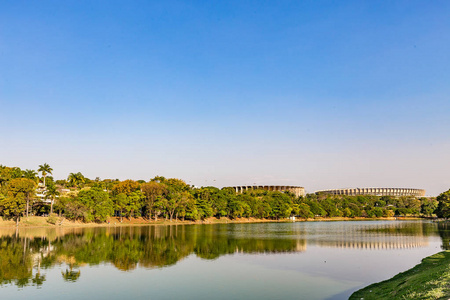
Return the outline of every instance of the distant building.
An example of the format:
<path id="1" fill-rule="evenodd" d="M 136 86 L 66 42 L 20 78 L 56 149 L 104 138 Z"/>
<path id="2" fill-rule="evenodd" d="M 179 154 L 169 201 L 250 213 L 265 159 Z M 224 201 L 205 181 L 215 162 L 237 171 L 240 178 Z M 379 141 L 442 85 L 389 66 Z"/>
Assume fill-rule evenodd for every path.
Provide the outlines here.
<path id="1" fill-rule="evenodd" d="M 47 190 L 46 186 L 42 183 L 38 183 L 38 185 L 36 189 L 36 194 L 35 194 L 38 200 L 45 203 L 51 203 L 51 200 L 47 199 L 46 195 L 47 191 Z"/>
<path id="2" fill-rule="evenodd" d="M 237 193 L 241 193 L 248 190 L 255 190 L 259 189 L 269 191 L 292 192 L 296 197 L 303 196 L 305 196 L 305 191 L 304 187 L 294 186 L 280 186 L 270 185 L 268 186 L 234 186 L 230 188 L 233 188 L 236 192 Z"/>
<path id="3" fill-rule="evenodd" d="M 350 188 L 348 189 L 338 189 L 322 190 L 314 192 L 316 193 L 322 193 L 334 195 L 347 195 L 351 196 L 360 195 L 365 195 L 386 196 L 392 196 L 396 197 L 401 196 L 406 196 L 421 197 L 425 196 L 425 189 L 403 188 Z"/>

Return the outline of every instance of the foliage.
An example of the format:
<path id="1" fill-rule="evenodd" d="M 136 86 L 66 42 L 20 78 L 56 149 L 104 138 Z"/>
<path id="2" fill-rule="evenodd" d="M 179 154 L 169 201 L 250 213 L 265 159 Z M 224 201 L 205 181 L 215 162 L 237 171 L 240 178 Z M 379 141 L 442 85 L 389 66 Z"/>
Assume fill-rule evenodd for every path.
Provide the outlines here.
<path id="1" fill-rule="evenodd" d="M 436 215 L 441 218 L 446 218 L 446 219 L 450 217 L 450 190 L 447 191 L 442 193 L 435 199 L 438 201 L 438 206 L 436 211 Z"/>
<path id="2" fill-rule="evenodd" d="M 6 189 L 6 196 L 1 200 L 0 205 L 2 208 L 2 212 L 4 216 L 12 218 L 18 222 L 20 216 L 24 211 L 30 199 L 34 195 L 36 184 L 33 180 L 25 178 L 15 178 L 10 181 Z"/>
<path id="3" fill-rule="evenodd" d="M 56 214 L 52 214 L 54 213 L 50 214 L 47 218 L 47 222 L 54 225 L 59 221 L 58 215 Z"/>
<path id="4" fill-rule="evenodd" d="M 74 187 L 78 187 L 82 184 L 86 182 L 86 178 L 82 174 L 81 172 L 76 172 L 78 173 L 70 173 L 67 180 L 70 186 Z"/>
<path id="5" fill-rule="evenodd" d="M 423 215 L 431 217 L 437 208 L 439 203 L 436 199 L 432 198 L 426 198 L 424 197 L 419 199 L 421 202 L 421 206 L 420 211 Z"/>
<path id="6" fill-rule="evenodd" d="M 145 215 L 149 218 L 151 218 L 153 213 L 155 209 L 155 204 L 156 200 L 162 197 L 167 193 L 166 185 L 162 183 L 159 183 L 155 181 L 149 181 L 151 182 L 141 184 L 141 189 L 143 193 L 145 198 L 144 201 L 144 205 Z"/>
<path id="7" fill-rule="evenodd" d="M 113 203 L 109 197 L 108 193 L 98 188 L 92 188 L 92 189 L 85 191 L 80 192 L 77 197 L 77 201 L 86 208 L 86 210 L 83 215 L 84 221 L 89 222 L 93 221 L 100 222 L 104 222 L 107 218 L 111 216 L 113 212 Z"/>
<path id="8" fill-rule="evenodd" d="M 379 300 L 380 299 L 448 299 L 450 295 L 448 287 L 450 284 L 450 251 L 444 251 L 423 259 L 421 263 L 408 271 L 401 273 L 390 279 L 379 283 L 373 284 L 358 291 L 351 295 L 350 299 L 364 299 L 368 300 L 373 299 Z"/>
<path id="9" fill-rule="evenodd" d="M 46 163 L 42 164 L 44 165 L 39 165 L 38 172 L 42 172 L 41 173 L 44 178 L 44 186 L 46 183 L 46 178 L 47 174 L 52 174 L 53 169 Z"/>
<path id="10" fill-rule="evenodd" d="M 131 180 L 124 180 L 126 181 L 119 182 L 112 187 L 112 193 L 116 195 L 122 193 L 128 195 L 138 190 L 140 186 L 138 182 Z"/>

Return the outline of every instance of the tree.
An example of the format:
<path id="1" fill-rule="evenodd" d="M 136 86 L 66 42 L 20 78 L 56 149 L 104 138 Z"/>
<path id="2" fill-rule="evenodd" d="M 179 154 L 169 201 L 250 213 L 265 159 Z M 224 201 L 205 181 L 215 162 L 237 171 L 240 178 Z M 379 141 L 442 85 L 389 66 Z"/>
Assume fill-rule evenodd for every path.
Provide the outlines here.
<path id="1" fill-rule="evenodd" d="M 59 211 L 58 212 L 59 217 L 61 217 L 62 212 L 65 210 L 68 204 L 71 200 L 71 198 L 67 197 L 58 197 L 55 202 L 54 205 L 54 207 L 55 211 Z"/>
<path id="2" fill-rule="evenodd" d="M 123 220 L 123 216 L 128 203 L 128 198 L 126 194 L 122 193 L 120 193 L 114 197 L 115 209 L 119 211 L 120 215 L 120 222 L 124 221 Z"/>
<path id="3" fill-rule="evenodd" d="M 26 206 L 26 200 L 23 194 L 19 194 L 17 195 L 9 195 L 5 197 L 0 197 L 0 204 L 2 207 L 2 212 L 5 217 L 13 218 L 16 222 L 17 227 L 20 219 L 20 216 L 23 212 Z"/>
<path id="4" fill-rule="evenodd" d="M 296 207 L 294 207 L 294 210 L 297 210 L 296 213 L 299 217 L 301 217 L 305 219 L 312 218 L 314 217 L 314 215 L 311 211 L 309 205 L 308 205 L 305 203 L 301 203 Z M 295 209 L 296 208 L 298 209 Z"/>
<path id="5" fill-rule="evenodd" d="M 70 173 L 67 180 L 68 180 L 69 184 L 73 187 L 78 187 L 80 184 L 85 183 L 86 179 L 82 174 L 81 172 L 76 172 L 78 173 Z"/>
<path id="6" fill-rule="evenodd" d="M 188 191 L 183 191 L 181 194 L 179 204 L 176 209 L 176 219 L 178 219 L 178 216 L 182 217 L 184 222 L 184 219 L 186 215 L 186 208 L 188 207 L 189 203 L 195 203 L 195 200 L 192 194 Z"/>
<path id="7" fill-rule="evenodd" d="M 81 219 L 82 220 L 86 221 L 86 217 L 89 213 L 89 209 L 76 198 L 63 198 L 65 203 L 66 201 L 64 208 L 64 214 L 68 219 L 77 220 Z"/>
<path id="8" fill-rule="evenodd" d="M 290 197 L 283 193 L 279 192 L 272 192 L 270 195 L 271 198 L 269 202 L 272 208 L 272 216 L 276 218 L 276 219 L 289 217 L 292 211 L 292 202 L 290 198 Z"/>
<path id="9" fill-rule="evenodd" d="M 123 193 L 129 196 L 133 192 L 137 191 L 139 188 L 139 183 L 135 181 L 131 180 L 127 180 L 119 182 L 117 184 L 113 186 L 112 190 L 113 194 L 117 195 L 121 193 Z"/>
<path id="10" fill-rule="evenodd" d="M 113 204 L 107 192 L 105 192 L 99 188 L 91 188 L 90 190 L 84 191 L 80 191 L 77 197 L 77 199 L 82 205 L 86 207 L 88 213 L 84 216 L 84 220 L 88 222 L 93 221 L 100 222 L 104 222 L 112 213 L 113 208 Z"/>
<path id="11" fill-rule="evenodd" d="M 10 180 L 17 178 L 21 178 L 23 173 L 21 169 L 16 167 L 10 168 L 12 167 L 1 166 L 0 164 L 0 185 L 3 186 L 7 184 Z"/>
<path id="12" fill-rule="evenodd" d="M 29 179 L 36 181 L 37 177 L 37 175 L 38 175 L 36 171 L 27 169 L 23 171 L 23 177 Z"/>
<path id="13" fill-rule="evenodd" d="M 213 215 L 213 209 L 211 205 L 212 201 L 210 199 L 212 195 L 210 194 L 214 193 L 213 188 L 209 187 L 201 187 L 203 188 L 195 190 L 196 205 L 198 212 L 199 213 L 201 218 L 204 219 L 209 217 Z"/>
<path id="14" fill-rule="evenodd" d="M 166 206 L 167 207 L 165 207 L 169 215 L 170 219 L 171 223 L 173 218 L 174 213 L 176 210 L 180 205 L 182 201 L 181 196 L 181 192 L 174 192 L 168 194 L 167 201 L 165 202 Z"/>
<path id="15" fill-rule="evenodd" d="M 438 202 L 438 206 L 436 210 L 436 215 L 440 218 L 446 218 L 446 219 L 450 217 L 450 188 L 449 190 L 440 194 L 436 199 Z"/>
<path id="16" fill-rule="evenodd" d="M 55 185 L 54 184 L 50 184 L 52 185 L 49 185 L 47 191 L 46 196 L 50 197 L 51 203 L 51 207 L 50 212 L 52 215 L 53 211 L 53 205 L 56 198 L 60 194 Z"/>
<path id="17" fill-rule="evenodd" d="M 159 183 L 155 181 L 151 181 L 147 183 L 143 183 L 141 186 L 141 190 L 143 193 L 145 197 L 145 207 L 147 214 L 148 218 L 151 219 L 151 216 L 155 207 L 155 203 L 159 196 L 160 197 L 161 197 L 167 193 L 166 185 L 162 183 Z"/>
<path id="18" fill-rule="evenodd" d="M 228 201 L 228 209 L 230 213 L 233 218 L 241 218 L 245 211 L 244 203 L 241 199 L 241 195 L 239 195 L 230 201 Z"/>
<path id="19" fill-rule="evenodd" d="M 52 174 L 53 169 L 46 163 L 42 164 L 44 165 L 39 165 L 38 172 L 42 172 L 41 173 L 44 178 L 44 185 L 45 187 L 45 182 L 47 174 Z"/>
<path id="20" fill-rule="evenodd" d="M 2 210 L 4 215 L 11 217 L 15 219 L 17 226 L 21 215 L 26 207 L 26 215 L 28 218 L 28 213 L 29 203 L 30 199 L 35 192 L 36 184 L 33 180 L 25 178 L 17 178 L 10 181 L 7 187 L 7 194 L 5 198 L 1 202 Z"/>
<path id="21" fill-rule="evenodd" d="M 131 217 L 139 217 L 141 214 L 141 209 L 143 205 L 143 201 L 141 201 L 145 198 L 143 194 L 140 190 L 136 190 L 129 195 L 127 196 L 128 200 L 128 201 L 126 209 L 128 218 L 131 220 Z"/>
<path id="22" fill-rule="evenodd" d="M 164 181 L 164 183 L 159 183 L 155 181 L 143 184 L 143 190 L 148 203 L 152 199 L 157 199 L 155 203 L 158 208 L 165 213 L 166 217 L 169 216 L 171 222 L 173 219 L 173 217 L 178 208 L 186 202 L 187 196 L 185 193 L 189 190 L 189 186 L 182 180 L 174 178 L 166 179 L 161 179 L 158 181 Z"/>
<path id="23" fill-rule="evenodd" d="M 438 206 L 438 202 L 439 203 L 435 198 L 428 198 L 422 197 L 424 198 L 420 198 L 421 202 L 421 213 L 426 216 L 430 216 L 430 218 Z"/>

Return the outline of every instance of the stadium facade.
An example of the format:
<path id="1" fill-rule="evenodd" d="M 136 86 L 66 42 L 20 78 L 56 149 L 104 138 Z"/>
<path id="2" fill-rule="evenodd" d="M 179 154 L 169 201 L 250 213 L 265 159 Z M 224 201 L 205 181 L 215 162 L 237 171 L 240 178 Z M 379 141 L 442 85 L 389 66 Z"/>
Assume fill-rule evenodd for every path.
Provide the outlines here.
<path id="1" fill-rule="evenodd" d="M 424 197 L 426 192 L 424 189 L 404 188 L 349 188 L 345 189 L 333 189 L 316 191 L 316 193 L 322 193 L 334 195 L 347 195 L 351 196 L 360 195 L 364 195 L 387 196 L 392 196 L 396 197 L 403 196 Z"/>

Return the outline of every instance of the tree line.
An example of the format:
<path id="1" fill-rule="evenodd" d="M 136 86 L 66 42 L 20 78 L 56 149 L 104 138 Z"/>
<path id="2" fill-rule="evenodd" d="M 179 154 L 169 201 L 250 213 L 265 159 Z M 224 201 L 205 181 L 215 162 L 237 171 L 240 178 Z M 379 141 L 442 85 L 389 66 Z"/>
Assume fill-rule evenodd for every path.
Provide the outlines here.
<path id="1" fill-rule="evenodd" d="M 313 218 L 346 217 L 350 218 L 361 217 L 371 218 L 414 215 L 415 216 L 431 216 L 435 214 L 441 217 L 450 217 L 450 190 L 435 198 L 419 198 L 404 196 L 400 197 L 363 195 L 357 196 L 336 196 L 320 193 L 297 197 L 289 192 L 258 190 L 251 190 L 237 194 L 233 188 L 195 187 L 187 184 L 180 179 L 157 176 L 147 181 L 143 180 L 93 179 L 87 178 L 80 173 L 70 173 L 67 179 L 55 181 L 51 175 L 53 170 L 48 164 L 43 164 L 36 170 L 22 170 L 17 167 L 0 166 L 0 216 L 18 221 L 22 216 L 35 215 L 50 215 L 49 222 L 56 223 L 59 217 L 86 222 L 105 222 L 110 216 L 117 216 L 120 220 L 141 217 L 153 221 L 164 220 L 185 220 L 196 221 L 213 217 L 273 219 L 278 220 L 293 216 L 306 219 Z"/>

